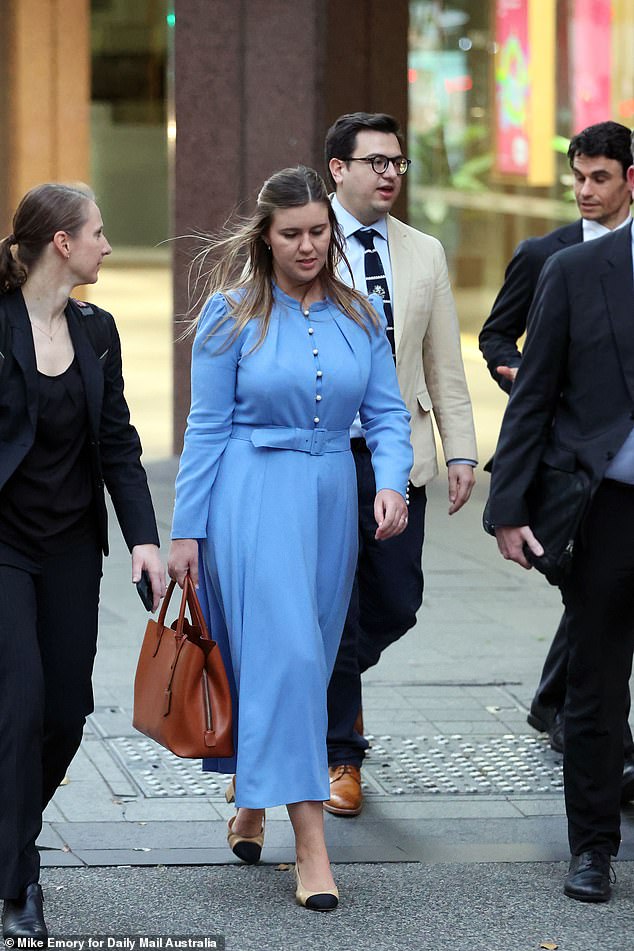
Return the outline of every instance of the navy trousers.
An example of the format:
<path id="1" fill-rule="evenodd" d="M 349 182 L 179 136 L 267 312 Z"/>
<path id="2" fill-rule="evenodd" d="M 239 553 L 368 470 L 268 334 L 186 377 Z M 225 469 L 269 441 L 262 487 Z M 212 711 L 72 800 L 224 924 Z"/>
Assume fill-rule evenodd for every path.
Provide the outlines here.
<path id="1" fill-rule="evenodd" d="M 43 810 L 57 788 L 81 742 L 85 717 L 94 709 L 91 679 L 96 646 L 99 591 L 103 558 L 96 543 L 76 544 L 72 550 L 33 562 L 12 558 L 3 547 L 0 557 L 0 898 L 17 898 L 26 885 L 38 880 L 40 862 L 35 842 L 41 830 Z"/>
<path id="2" fill-rule="evenodd" d="M 375 541 L 376 523 L 374 516 L 375 483 L 370 454 L 362 439 L 351 441 L 357 474 L 359 517 L 359 555 L 352 594 L 341 642 L 328 690 L 328 731 L 327 740 L 329 765 L 347 764 L 361 766 L 368 742 L 353 729 L 361 702 L 361 674 L 377 663 L 383 650 L 414 626 L 423 595 L 422 555 L 426 501 L 425 487 L 410 487 L 408 526 L 400 536 L 384 541 Z"/>

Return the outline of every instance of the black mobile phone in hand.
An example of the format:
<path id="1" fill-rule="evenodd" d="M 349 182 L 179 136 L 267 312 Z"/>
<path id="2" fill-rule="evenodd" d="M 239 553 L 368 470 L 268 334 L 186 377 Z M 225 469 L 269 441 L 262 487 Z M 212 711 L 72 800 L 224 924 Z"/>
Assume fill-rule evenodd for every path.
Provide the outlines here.
<path id="1" fill-rule="evenodd" d="M 153 591 L 149 575 L 147 571 L 143 569 L 141 579 L 136 584 L 137 591 L 145 608 L 150 613 L 153 609 Z"/>

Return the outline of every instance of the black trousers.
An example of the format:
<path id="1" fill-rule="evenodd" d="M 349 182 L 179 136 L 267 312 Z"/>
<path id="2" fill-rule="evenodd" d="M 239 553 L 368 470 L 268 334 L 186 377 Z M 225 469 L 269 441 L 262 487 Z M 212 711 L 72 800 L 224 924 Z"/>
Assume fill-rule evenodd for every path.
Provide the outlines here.
<path id="1" fill-rule="evenodd" d="M 573 560 L 572 572 L 562 591 L 566 608 L 569 652 L 568 683 L 564 712 L 564 782 L 570 847 L 573 855 L 592 848 L 616 855 L 620 841 L 620 790 L 624 757 L 623 726 L 634 644 L 634 488 L 604 479 L 593 500 Z"/>
<path id="2" fill-rule="evenodd" d="M 564 611 L 544 664 L 540 680 L 534 699 L 542 706 L 562 710 L 565 704 L 567 685 L 568 657 L 568 640 L 566 628 L 566 612 Z M 628 686 L 625 716 L 623 724 L 623 732 L 624 752 L 626 759 L 634 758 L 634 741 L 629 723 L 629 717 L 631 705 L 630 691 Z"/>
<path id="3" fill-rule="evenodd" d="M 414 626 L 423 595 L 423 574 L 421 564 L 426 502 L 425 488 L 410 486 L 408 527 L 400 536 L 384 541 L 375 541 L 376 524 L 374 516 L 375 483 L 370 453 L 362 440 L 353 440 L 352 448 L 357 474 L 359 517 L 359 555 L 352 594 L 341 642 L 328 689 L 328 729 L 327 740 L 329 765 L 342 764 L 361 765 L 368 742 L 353 729 L 361 701 L 361 673 L 377 663 L 383 650 Z"/>
<path id="4" fill-rule="evenodd" d="M 71 551 L 32 562 L 16 559 L 12 565 L 4 550 L 0 558 L 0 898 L 17 898 L 25 886 L 39 879 L 39 856 L 35 843 L 41 829 L 43 809 L 54 794 L 80 744 L 86 716 L 94 709 L 91 680 L 97 637 L 97 617 L 102 556 L 96 543 L 89 542 L 76 545 Z"/>

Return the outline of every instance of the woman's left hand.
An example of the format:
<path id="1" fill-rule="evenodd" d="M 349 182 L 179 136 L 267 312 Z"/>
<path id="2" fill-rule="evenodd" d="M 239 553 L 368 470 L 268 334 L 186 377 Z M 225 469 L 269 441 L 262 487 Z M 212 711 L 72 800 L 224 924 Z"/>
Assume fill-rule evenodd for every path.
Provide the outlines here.
<path id="1" fill-rule="evenodd" d="M 375 534 L 375 539 L 384 540 L 400 534 L 407 528 L 408 518 L 408 508 L 402 495 L 394 490 L 382 489 L 376 495 L 374 505 L 374 514 L 378 527 Z"/>
<path id="2" fill-rule="evenodd" d="M 135 545 L 132 550 L 132 581 L 136 584 L 141 578 L 141 574 L 144 569 L 149 573 L 153 596 L 153 604 L 152 611 L 156 610 L 166 591 L 166 579 L 165 570 L 160 555 L 158 547 L 152 544 Z"/>

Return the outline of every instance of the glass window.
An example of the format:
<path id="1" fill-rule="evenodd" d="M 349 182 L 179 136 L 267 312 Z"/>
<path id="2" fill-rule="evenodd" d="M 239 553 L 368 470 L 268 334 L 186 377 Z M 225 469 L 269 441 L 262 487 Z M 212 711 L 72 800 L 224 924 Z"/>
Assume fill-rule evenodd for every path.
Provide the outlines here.
<path id="1" fill-rule="evenodd" d="M 477 333 L 501 284 L 504 270 L 518 242 L 529 236 L 543 234 L 579 216 L 571 189 L 572 178 L 566 155 L 570 136 L 591 123 L 612 119 L 631 126 L 634 113 L 634 76 L 631 69 L 633 40 L 634 0 L 464 0 L 455 3 L 438 0 L 412 0 L 410 7 L 409 98 L 409 154 L 413 161 L 409 182 L 410 223 L 440 238 L 447 251 L 463 329 Z"/>
<path id="2" fill-rule="evenodd" d="M 91 122 L 91 180 L 99 199 L 110 240 L 116 246 L 154 246 L 168 235 L 168 162 L 166 128 L 166 100 L 168 0 L 91 0 L 92 84 Z"/>

